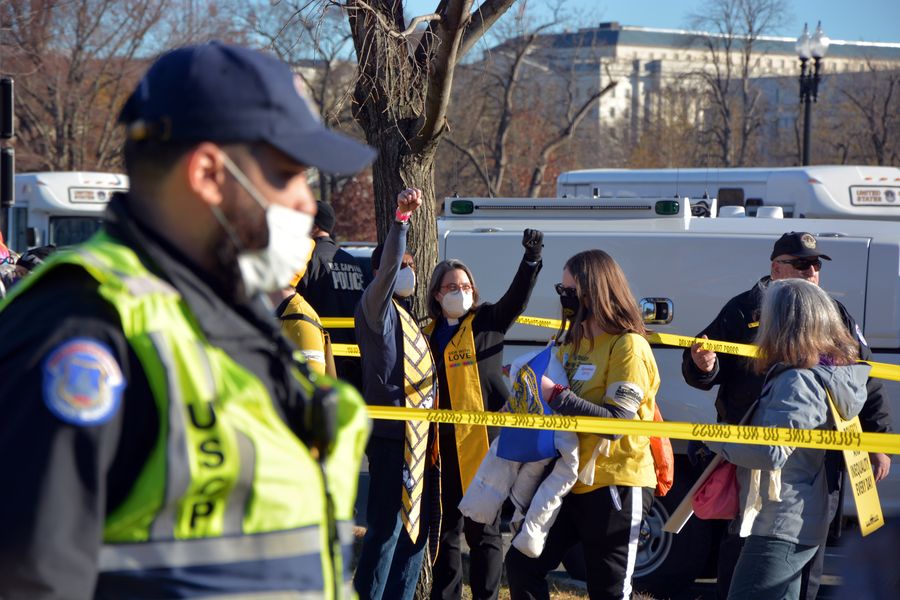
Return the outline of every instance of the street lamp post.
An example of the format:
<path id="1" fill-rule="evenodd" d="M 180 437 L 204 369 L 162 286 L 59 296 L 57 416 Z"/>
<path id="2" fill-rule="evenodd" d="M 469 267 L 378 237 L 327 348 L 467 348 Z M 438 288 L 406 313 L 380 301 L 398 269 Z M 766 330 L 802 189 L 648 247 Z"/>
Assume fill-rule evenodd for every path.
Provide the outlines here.
<path id="1" fill-rule="evenodd" d="M 804 30 L 797 40 L 795 47 L 801 63 L 800 82 L 800 100 L 804 105 L 804 121 L 802 155 L 802 164 L 805 166 L 810 164 L 811 110 L 811 102 L 816 102 L 823 59 L 829 47 L 830 40 L 822 30 L 820 20 L 812 37 L 808 32 L 808 26 L 804 23 Z M 813 65 L 808 64 L 812 57 Z"/>

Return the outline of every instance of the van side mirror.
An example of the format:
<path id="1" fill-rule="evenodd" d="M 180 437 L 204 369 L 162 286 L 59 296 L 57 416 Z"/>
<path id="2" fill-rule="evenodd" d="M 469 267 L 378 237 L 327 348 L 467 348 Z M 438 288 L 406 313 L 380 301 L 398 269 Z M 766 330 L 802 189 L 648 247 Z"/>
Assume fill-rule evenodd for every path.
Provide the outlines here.
<path id="1" fill-rule="evenodd" d="M 26 230 L 26 243 L 29 248 L 31 247 L 40 246 L 40 237 L 38 233 L 37 228 L 33 227 L 28 227 Z"/>
<path id="2" fill-rule="evenodd" d="M 640 308 L 643 320 L 645 324 L 668 324 L 673 320 L 674 314 L 673 302 L 669 299 L 665 298 L 642 298 L 639 303 Z"/>

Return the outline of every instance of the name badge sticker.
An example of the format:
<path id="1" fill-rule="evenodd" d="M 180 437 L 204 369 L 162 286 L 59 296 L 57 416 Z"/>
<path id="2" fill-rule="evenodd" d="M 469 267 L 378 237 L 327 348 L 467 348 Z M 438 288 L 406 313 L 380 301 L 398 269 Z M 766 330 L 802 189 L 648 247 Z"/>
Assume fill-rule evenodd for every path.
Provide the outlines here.
<path id="1" fill-rule="evenodd" d="M 573 381 L 586 381 L 592 378 L 596 370 L 596 365 L 592 364 L 581 364 L 576 370 L 572 378 Z"/>

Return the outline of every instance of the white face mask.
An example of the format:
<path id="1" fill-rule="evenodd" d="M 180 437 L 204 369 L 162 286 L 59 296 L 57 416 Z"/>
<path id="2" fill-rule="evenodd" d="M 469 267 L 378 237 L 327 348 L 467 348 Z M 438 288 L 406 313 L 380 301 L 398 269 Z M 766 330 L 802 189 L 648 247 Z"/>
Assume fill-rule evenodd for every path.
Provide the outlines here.
<path id="1" fill-rule="evenodd" d="M 456 319 L 467 313 L 473 304 L 473 296 L 471 292 L 465 292 L 459 290 L 455 292 L 448 292 L 444 294 L 441 300 L 441 304 L 446 317 Z"/>
<path id="2" fill-rule="evenodd" d="M 265 210 L 268 233 L 268 243 L 265 248 L 249 251 L 243 248 L 233 230 L 217 207 L 213 207 L 214 213 L 238 249 L 237 259 L 242 279 L 248 296 L 280 290 L 288 285 L 297 271 L 309 260 L 314 243 L 310 235 L 314 220 L 312 215 L 294 210 L 281 205 L 269 203 L 236 165 L 227 156 L 223 154 L 223 164 L 243 189 Z"/>
<path id="3" fill-rule="evenodd" d="M 403 298 L 411 296 L 415 291 L 416 279 L 414 269 L 407 267 L 405 268 L 401 268 L 397 275 L 394 287 L 394 295 Z"/>

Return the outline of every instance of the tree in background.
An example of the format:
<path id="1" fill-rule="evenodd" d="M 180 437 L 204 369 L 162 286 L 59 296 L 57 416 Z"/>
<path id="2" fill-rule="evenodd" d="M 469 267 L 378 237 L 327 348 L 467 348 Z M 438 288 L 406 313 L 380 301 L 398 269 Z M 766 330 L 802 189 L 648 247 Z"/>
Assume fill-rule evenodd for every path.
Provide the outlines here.
<path id="1" fill-rule="evenodd" d="M 319 11 L 305 10 L 310 1 L 284 0 L 273 4 L 268 0 L 256 0 L 237 9 L 239 23 L 254 39 L 291 66 L 306 84 L 309 94 L 319 107 L 323 120 L 330 126 L 361 136 L 362 132 L 356 127 L 351 108 L 357 71 L 356 66 L 350 59 L 353 48 L 351 36 L 343 13 L 337 7 L 325 6 Z M 317 172 L 315 176 L 320 200 L 333 203 L 337 191 L 346 183 L 345 178 Z"/>
<path id="2" fill-rule="evenodd" d="M 480 61 L 465 66 L 461 71 L 463 81 L 453 111 L 453 130 L 445 139 L 454 150 L 464 157 L 478 178 L 486 194 L 492 196 L 539 196 L 544 189 L 546 175 L 554 175 L 559 150 L 574 140 L 579 127 L 588 116 L 596 114 L 595 108 L 599 99 L 617 84 L 609 78 L 605 84 L 582 94 L 580 86 L 586 77 L 577 67 L 586 59 L 596 62 L 594 39 L 587 33 L 577 44 L 582 59 L 562 64 L 537 53 L 547 42 L 543 34 L 570 20 L 561 18 L 562 14 L 572 15 L 567 9 L 565 0 L 555 3 L 552 19 L 536 25 L 523 9 L 514 21 L 499 24 L 494 35 L 495 44 Z M 592 83 L 600 82 L 600 73 L 596 73 Z"/>
<path id="3" fill-rule="evenodd" d="M 332 197 L 332 203 L 336 216 L 336 222 L 334 237 L 341 241 L 377 241 L 377 231 L 375 223 L 375 207 L 373 191 L 373 180 L 371 170 L 368 169 L 362 173 L 342 180 Z"/>
<path id="4" fill-rule="evenodd" d="M 703 83 L 708 110 L 702 126 L 704 136 L 717 147 L 719 167 L 744 166 L 753 160 L 754 142 L 765 121 L 761 93 L 753 84 L 752 78 L 759 69 L 760 58 L 754 49 L 761 35 L 773 33 L 783 22 L 788 11 L 783 0 L 707 0 L 700 12 L 691 17 L 693 28 L 710 34 L 698 34 L 698 40 L 707 49 L 708 65 L 694 73 Z"/>
<path id="5" fill-rule="evenodd" d="M 695 89 L 695 83 L 688 78 L 679 78 L 660 90 L 655 108 L 641 129 L 639 137 L 631 147 L 627 165 L 630 168 L 664 168 L 693 167 L 709 164 L 710 158 L 708 148 L 698 141 L 696 125 L 700 120 L 699 114 L 700 108 Z"/>
<path id="6" fill-rule="evenodd" d="M 400 0 L 317 0 L 309 3 L 309 10 L 317 10 L 321 16 L 330 6 L 340 6 L 347 16 L 356 54 L 358 72 L 354 91 L 353 114 L 365 133 L 365 138 L 379 153 L 373 167 L 376 219 L 380 240 L 384 236 L 393 218 L 396 194 L 407 186 L 423 189 L 425 202 L 414 216 L 408 244 L 422 273 L 429 273 L 437 261 L 437 236 L 435 216 L 434 163 L 437 146 L 447 130 L 447 116 L 456 65 L 512 4 L 515 0 L 483 0 L 476 6 L 473 0 L 439 0 L 433 12 L 408 19 L 404 14 L 404 3 Z M 424 313 L 424 299 L 421 293 L 416 302 L 416 312 Z"/>
<path id="7" fill-rule="evenodd" d="M 164 49 L 192 41 L 226 36 L 227 24 L 214 3 L 185 0 L 5 0 L 0 6 L 0 53 L 4 73 L 16 79 L 16 114 L 18 122 L 17 167 L 19 171 L 40 170 L 118 170 L 121 166 L 122 133 L 116 125 L 115 117 L 152 56 Z"/>
<path id="8" fill-rule="evenodd" d="M 842 128 L 846 143 L 842 149 L 842 160 L 856 163 L 880 165 L 900 165 L 900 143 L 897 138 L 900 134 L 900 71 L 882 69 L 867 60 L 866 70 L 858 75 L 857 81 L 845 81 L 841 86 L 838 93 L 847 109 L 841 111 L 849 121 L 849 127 Z"/>
<path id="9" fill-rule="evenodd" d="M 867 60 L 862 71 L 827 72 L 820 85 L 818 101 L 812 111 L 814 116 L 811 132 L 811 164 L 845 164 L 895 166 L 900 165 L 900 144 L 897 140 L 900 135 L 900 70 Z M 800 165 L 802 157 L 802 104 L 798 101 L 786 110 L 782 107 L 772 112 L 769 124 L 774 130 L 765 163 L 774 166 Z M 796 98 L 797 84 L 795 78 L 782 78 L 778 83 L 781 97 Z"/>

